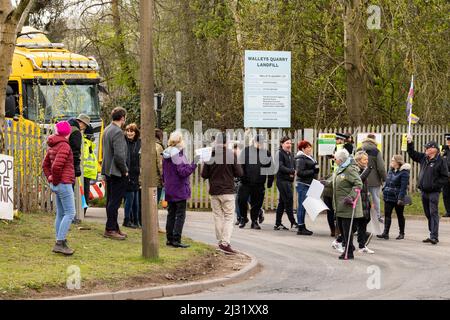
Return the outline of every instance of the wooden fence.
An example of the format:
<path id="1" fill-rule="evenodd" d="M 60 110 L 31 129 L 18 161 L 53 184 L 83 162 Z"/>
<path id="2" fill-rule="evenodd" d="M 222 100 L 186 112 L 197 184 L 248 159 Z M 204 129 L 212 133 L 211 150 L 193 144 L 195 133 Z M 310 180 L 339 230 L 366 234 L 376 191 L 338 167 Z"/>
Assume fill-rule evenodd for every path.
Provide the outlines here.
<path id="1" fill-rule="evenodd" d="M 401 144 L 402 134 L 407 133 L 407 125 L 398 125 L 394 124 L 390 125 L 367 126 L 336 128 L 312 129 L 303 129 L 288 131 L 279 129 L 265 130 L 258 130 L 257 133 L 262 134 L 266 137 L 267 142 L 266 146 L 270 151 L 274 155 L 279 148 L 279 142 L 280 138 L 286 135 L 290 136 L 293 141 L 294 154 L 297 154 L 297 144 L 299 140 L 306 139 L 314 145 L 314 156 L 318 161 L 320 168 L 320 176 L 323 177 L 329 175 L 331 170 L 328 159 L 323 156 L 318 157 L 318 133 L 334 133 L 338 132 L 342 133 L 351 132 L 356 140 L 357 133 L 381 133 L 383 138 L 382 145 L 382 153 L 387 170 L 393 154 L 401 154 L 405 157 L 405 161 L 412 165 L 409 192 L 417 192 L 417 182 L 419 170 L 419 165 L 411 161 L 407 153 L 401 151 Z M 415 146 L 417 150 L 423 150 L 423 145 L 427 142 L 433 140 L 439 143 L 444 143 L 444 134 L 450 131 L 450 126 L 424 125 L 413 125 L 412 130 Z M 203 180 L 200 175 L 200 168 L 197 168 L 195 172 L 190 178 L 192 190 L 192 197 L 188 202 L 189 208 L 202 209 L 210 208 L 210 202 L 208 194 L 208 182 Z M 207 134 L 202 134 L 201 122 L 197 122 L 194 126 L 194 134 L 187 141 L 187 150 L 188 155 L 192 155 L 192 150 L 202 147 L 208 146 L 210 140 Z M 271 189 L 267 189 L 263 208 L 271 210 L 276 209 L 278 198 L 278 194 L 275 184 Z M 233 130 L 230 136 L 232 140 L 245 141 L 244 129 Z M 294 207 L 297 208 L 297 196 L 294 189 Z"/>
<path id="2" fill-rule="evenodd" d="M 21 123 L 9 122 L 4 128 L 5 136 L 6 154 L 14 156 L 14 196 L 15 208 L 23 212 L 40 211 L 53 211 L 51 199 L 52 195 L 41 168 L 42 159 L 45 155 L 47 135 L 41 129 L 33 129 Z M 356 133 L 381 133 L 383 137 L 382 154 L 387 167 L 390 162 L 390 158 L 395 154 L 403 154 L 406 161 L 412 164 L 412 169 L 410 183 L 410 192 L 415 192 L 417 188 L 417 180 L 419 169 L 418 164 L 411 161 L 406 153 L 401 151 L 401 142 L 402 134 L 407 132 L 407 125 L 394 125 L 366 126 L 354 128 L 348 128 L 303 129 L 288 131 L 279 129 L 273 130 L 260 130 L 256 132 L 265 135 L 267 142 L 266 146 L 274 156 L 279 147 L 279 141 L 282 136 L 287 135 L 291 137 L 293 141 L 294 153 L 297 153 L 297 143 L 304 138 L 314 144 L 314 156 L 318 160 L 320 168 L 320 176 L 327 176 L 330 172 L 329 161 L 324 157 L 317 157 L 318 144 L 317 139 L 319 133 L 351 132 L 356 137 Z M 199 167 L 190 178 L 192 190 L 192 197 L 188 202 L 189 208 L 202 209 L 210 208 L 210 200 L 208 194 L 209 189 L 208 182 L 201 178 Z M 425 143 L 432 140 L 443 143 L 443 135 L 450 130 L 449 126 L 429 126 L 413 125 L 412 132 L 417 150 L 422 150 Z M 186 140 L 186 149 L 188 156 L 192 157 L 193 149 L 209 146 L 209 136 L 214 131 L 202 132 L 201 122 L 196 122 L 194 126 L 194 133 L 191 138 Z M 278 194 L 275 184 L 272 188 L 267 190 L 264 205 L 264 209 L 275 209 L 278 201 Z M 232 130 L 231 139 L 244 142 L 247 138 L 243 129 Z M 294 189 L 294 206 L 297 207 L 297 197 Z M 164 140 L 168 140 L 166 132 Z"/>
<path id="3" fill-rule="evenodd" d="M 46 149 L 46 136 L 40 128 L 32 127 L 28 126 L 21 122 L 8 121 L 5 125 L 4 131 L 5 145 L 5 154 L 9 155 L 14 157 L 14 208 L 22 212 L 44 211 L 47 212 L 52 211 L 51 191 L 42 172 L 41 165 Z"/>

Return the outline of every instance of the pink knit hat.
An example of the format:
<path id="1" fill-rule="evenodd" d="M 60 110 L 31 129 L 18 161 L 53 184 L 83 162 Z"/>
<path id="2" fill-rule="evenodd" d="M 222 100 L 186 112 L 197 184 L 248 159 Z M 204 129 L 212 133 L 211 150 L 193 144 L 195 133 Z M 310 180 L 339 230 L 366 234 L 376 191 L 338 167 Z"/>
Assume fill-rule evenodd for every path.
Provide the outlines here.
<path id="1" fill-rule="evenodd" d="M 56 135 L 63 136 L 65 137 L 71 133 L 71 127 L 68 121 L 61 121 L 57 123 L 56 123 L 55 127 Z"/>

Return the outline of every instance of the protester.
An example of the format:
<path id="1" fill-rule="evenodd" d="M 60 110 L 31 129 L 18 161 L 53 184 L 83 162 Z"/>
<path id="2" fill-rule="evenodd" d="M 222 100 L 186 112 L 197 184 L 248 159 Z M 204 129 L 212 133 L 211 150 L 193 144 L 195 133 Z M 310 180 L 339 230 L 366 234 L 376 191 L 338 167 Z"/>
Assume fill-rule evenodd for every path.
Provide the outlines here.
<path id="1" fill-rule="evenodd" d="M 68 121 L 71 127 L 71 131 L 69 139 L 69 143 L 73 154 L 74 159 L 75 177 L 80 177 L 82 175 L 80 166 L 81 162 L 82 137 L 82 133 L 90 124 L 90 117 L 85 114 L 81 114 L 76 118 L 70 118 Z"/>
<path id="2" fill-rule="evenodd" d="M 335 152 L 340 150 L 343 148 L 347 150 L 350 155 L 353 153 L 354 148 L 353 143 L 353 139 L 349 134 L 337 133 L 336 134 L 336 145 Z"/>
<path id="3" fill-rule="evenodd" d="M 241 221 L 241 216 L 239 208 L 239 199 L 238 195 L 239 193 L 240 177 L 235 177 L 234 180 L 235 201 L 235 206 L 236 220 L 235 225 L 239 225 Z M 235 156 L 239 159 L 240 151 L 238 142 L 233 145 L 233 152 Z"/>
<path id="4" fill-rule="evenodd" d="M 163 186 L 162 175 L 162 154 L 164 150 L 164 147 L 162 142 L 163 138 L 163 131 L 159 128 L 155 129 L 155 140 L 156 138 L 155 145 L 156 150 L 155 159 L 156 164 L 157 188 L 157 194 L 158 200 L 157 198 L 158 203 L 160 202 L 162 193 Z"/>
<path id="5" fill-rule="evenodd" d="M 139 214 L 140 200 L 139 194 L 140 186 L 140 160 L 141 146 L 140 131 L 135 123 L 127 124 L 125 131 L 127 147 L 127 158 L 128 180 L 125 197 L 125 212 L 123 224 L 124 227 L 133 228 L 139 228 L 141 225 Z"/>
<path id="6" fill-rule="evenodd" d="M 367 183 L 367 179 L 373 167 L 368 166 L 368 155 L 363 151 L 358 151 L 355 155 L 354 159 L 359 169 L 359 173 L 363 186 L 361 190 L 361 198 L 363 214 L 363 217 L 355 219 L 358 236 L 359 252 L 372 254 L 375 252 L 367 247 L 372 237 L 371 233 L 367 232 L 367 226 L 371 219 L 370 212 L 371 208 L 370 195 L 368 189 Z"/>
<path id="7" fill-rule="evenodd" d="M 278 160 L 278 170 L 276 176 L 276 185 L 279 192 L 279 200 L 276 212 L 276 220 L 274 230 L 290 230 L 282 224 L 282 217 L 285 210 L 292 228 L 297 228 L 298 226 L 295 220 L 293 212 L 293 184 L 295 177 L 295 164 L 294 157 L 291 150 L 292 146 L 292 140 L 286 136 L 280 140 L 280 148 L 276 156 Z"/>
<path id="8" fill-rule="evenodd" d="M 111 115 L 113 121 L 105 128 L 103 136 L 103 157 L 101 174 L 106 177 L 106 195 L 107 199 L 106 204 L 107 221 L 106 223 L 104 237 L 119 240 L 125 240 L 127 235 L 120 230 L 117 220 L 118 218 L 118 210 L 126 193 L 128 181 L 127 152 L 127 144 L 126 139 L 123 133 L 122 128 L 126 121 L 126 110 L 120 107 L 113 108 Z"/>
<path id="9" fill-rule="evenodd" d="M 376 136 L 373 134 L 369 134 L 366 139 L 364 139 L 362 143 L 362 147 L 358 149 L 366 152 L 369 156 L 369 166 L 374 167 L 370 174 L 368 178 L 368 186 L 373 202 L 375 211 L 379 222 L 384 223 L 381 217 L 380 196 L 382 183 L 386 180 L 386 166 L 384 161 L 382 155 L 381 151 L 377 147 Z"/>
<path id="10" fill-rule="evenodd" d="M 333 206 L 332 185 L 330 184 L 326 184 L 323 194 L 323 200 L 329 210 L 327 210 L 327 220 L 329 225 L 331 237 L 336 237 L 332 244 L 333 248 L 339 250 L 337 251 L 342 251 L 342 237 L 340 233 L 339 226 L 338 222 L 336 218 L 335 213 Z M 336 171 L 338 167 L 335 162 L 334 157 L 334 153 L 342 149 L 346 149 L 352 155 L 354 148 L 353 139 L 350 135 L 341 133 L 335 133 L 336 137 L 336 145 L 333 154 L 326 157 L 330 160 L 331 169 L 332 173 Z M 326 180 L 331 178 L 331 175 L 325 178 Z"/>
<path id="11" fill-rule="evenodd" d="M 450 179 L 449 179 L 443 188 L 443 196 L 444 204 L 446 212 L 444 216 L 445 217 L 450 217 Z M 446 144 L 443 148 L 443 156 L 444 160 L 447 164 L 448 171 L 450 172 L 450 133 L 446 133 L 448 134 L 445 134 Z"/>
<path id="12" fill-rule="evenodd" d="M 432 141 L 424 145 L 425 149 L 425 153 L 421 153 L 414 150 L 414 144 L 412 140 L 412 136 L 408 135 L 407 151 L 411 159 L 416 162 L 420 163 L 419 184 L 419 188 L 422 194 L 422 202 L 425 214 L 428 221 L 428 226 L 430 233 L 430 237 L 422 241 L 425 243 L 430 243 L 434 245 L 439 242 L 439 219 L 440 217 L 438 212 L 439 206 L 439 196 L 442 189 L 445 184 L 448 183 L 449 176 L 447 164 L 439 154 L 439 147 L 437 143 Z"/>
<path id="13" fill-rule="evenodd" d="M 47 143 L 49 147 L 42 165 L 43 170 L 52 191 L 56 196 L 56 212 L 55 225 L 56 241 L 53 252 L 65 255 L 72 255 L 75 251 L 68 246 L 66 237 L 76 212 L 75 208 L 74 193 L 72 186 L 75 181 L 75 174 L 73 160 L 73 155 L 68 140 L 71 131 L 70 124 L 66 121 L 60 121 L 55 126 L 55 134 L 49 137 Z"/>
<path id="14" fill-rule="evenodd" d="M 254 139 L 253 145 L 247 147 L 240 153 L 239 162 L 242 165 L 244 173 L 241 179 L 241 183 L 239 187 L 239 208 L 242 219 L 239 227 L 244 228 L 249 219 L 247 218 L 248 202 L 249 196 L 250 198 L 251 210 L 250 211 L 252 223 L 251 226 L 252 229 L 262 229 L 259 225 L 258 220 L 264 199 L 266 181 L 267 183 L 267 188 L 271 188 L 273 184 L 274 176 L 273 162 L 269 151 L 263 148 L 265 140 L 263 135 L 257 134 Z"/>
<path id="15" fill-rule="evenodd" d="M 339 235 L 339 230 L 337 230 L 336 225 L 336 219 L 334 210 L 333 205 L 333 197 L 332 184 L 328 184 L 324 183 L 325 185 L 322 195 L 322 198 L 325 204 L 328 208 L 327 213 L 327 220 L 329 227 L 330 231 L 330 235 L 331 237 L 335 237 Z M 327 177 L 320 181 L 323 182 L 331 178 L 331 176 L 327 176 Z M 332 246 L 334 247 L 337 245 L 336 240 L 334 240 Z"/>
<path id="16" fill-rule="evenodd" d="M 237 158 L 233 151 L 226 146 L 226 134 L 217 134 L 215 141 L 215 145 L 212 154 L 211 160 L 203 166 L 201 174 L 202 178 L 209 180 L 209 192 L 211 199 L 211 205 L 214 217 L 216 236 L 218 243 L 218 249 L 227 254 L 233 254 L 237 253 L 231 247 L 231 237 L 233 229 L 233 218 L 235 210 L 235 198 L 234 179 L 243 176 L 243 171 L 241 165 L 237 163 Z"/>
<path id="17" fill-rule="evenodd" d="M 312 156 L 313 149 L 311 143 L 305 140 L 303 140 L 298 143 L 298 152 L 295 158 L 295 162 L 297 178 L 297 183 L 296 188 L 298 195 L 297 221 L 298 225 L 298 235 L 311 235 L 314 233 L 306 228 L 305 219 L 306 210 L 302 204 L 306 198 L 306 195 L 313 180 L 318 178 L 319 168 L 317 161 Z"/>
<path id="18" fill-rule="evenodd" d="M 350 155 L 352 155 L 355 149 L 354 144 L 354 139 L 351 133 L 347 132 L 346 135 L 345 133 L 346 139 L 344 139 L 344 148 L 346 148 Z"/>
<path id="19" fill-rule="evenodd" d="M 406 203 L 405 198 L 407 195 L 410 175 L 411 165 L 405 162 L 402 155 L 394 155 L 391 160 L 391 169 L 389 170 L 385 185 L 383 188 L 383 194 L 385 214 L 384 232 L 376 237 L 388 240 L 392 213 L 395 207 L 395 209 L 397 216 L 399 228 L 399 236 L 395 239 L 399 240 L 404 239 L 405 231 L 405 226 L 404 207 Z"/>
<path id="20" fill-rule="evenodd" d="M 89 202 L 91 180 L 97 181 L 98 169 L 98 161 L 96 156 L 95 151 L 96 146 L 95 141 L 94 131 L 91 125 L 86 127 L 84 132 L 83 155 L 83 173 L 84 195 L 87 206 Z M 86 213 L 87 207 L 84 210 L 84 216 Z"/>
<path id="21" fill-rule="evenodd" d="M 82 174 L 81 169 L 80 163 L 81 165 L 82 146 L 83 134 L 84 130 L 90 125 L 90 117 L 85 114 L 81 114 L 76 118 L 70 118 L 68 121 L 71 126 L 71 132 L 69 138 L 69 143 L 71 147 L 73 155 L 74 161 L 75 176 L 79 178 Z M 74 217 L 73 223 L 79 224 L 82 221 Z M 72 187 L 75 188 L 75 183 Z"/>
<path id="22" fill-rule="evenodd" d="M 198 156 L 193 163 L 188 163 L 187 159 L 184 153 L 184 143 L 182 134 L 176 130 L 170 135 L 167 148 L 163 151 L 163 182 L 165 190 L 165 198 L 168 202 L 168 212 L 166 226 L 166 234 L 167 240 L 166 245 L 181 248 L 188 248 L 190 245 L 181 243 L 182 232 L 186 216 L 186 209 L 187 201 L 191 196 L 191 191 L 189 177 L 195 170 L 197 166 Z"/>
<path id="23" fill-rule="evenodd" d="M 359 198 L 354 209 L 352 208 L 353 204 L 356 200 L 357 196 L 357 189 L 362 190 L 363 184 L 359 175 L 359 170 L 353 159 L 349 155 L 348 151 L 345 148 L 336 152 L 334 156 L 338 168 L 332 177 L 333 189 L 333 198 L 334 208 L 343 237 L 343 241 L 345 245 L 349 244 L 347 248 L 347 259 L 354 259 L 353 232 L 350 227 L 352 218 L 357 219 L 363 217 L 362 206 L 362 202 Z M 339 259 L 345 259 L 345 252 L 343 252 Z"/>

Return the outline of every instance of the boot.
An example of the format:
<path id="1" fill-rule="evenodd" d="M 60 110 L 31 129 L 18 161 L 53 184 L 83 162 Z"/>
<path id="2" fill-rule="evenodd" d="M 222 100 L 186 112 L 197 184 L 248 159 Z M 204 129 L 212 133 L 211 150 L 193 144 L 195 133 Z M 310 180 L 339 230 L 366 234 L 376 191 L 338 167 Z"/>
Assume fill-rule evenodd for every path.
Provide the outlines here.
<path id="1" fill-rule="evenodd" d="M 260 230 L 261 228 L 258 223 L 257 221 L 252 221 L 251 228 L 252 229 Z"/>
<path id="2" fill-rule="evenodd" d="M 385 220 L 385 226 L 384 231 L 381 235 L 377 235 L 378 238 L 388 240 L 389 238 L 389 231 L 391 223 L 391 219 L 387 218 Z"/>
<path id="3" fill-rule="evenodd" d="M 131 224 L 129 219 L 125 218 L 122 225 L 124 227 L 130 227 Z"/>
<path id="4" fill-rule="evenodd" d="M 60 253 L 64 255 L 72 255 L 74 252 L 74 250 L 69 248 L 67 245 L 67 244 L 66 240 L 57 240 L 54 247 L 52 251 L 55 253 Z"/>
<path id="5" fill-rule="evenodd" d="M 399 233 L 398 238 L 397 236 L 396 240 L 400 240 L 404 239 L 404 233 Z"/>
<path id="6" fill-rule="evenodd" d="M 309 236 L 313 234 L 313 232 L 312 232 L 307 229 L 306 228 L 305 224 L 301 225 L 299 225 L 297 235 L 305 235 Z"/>

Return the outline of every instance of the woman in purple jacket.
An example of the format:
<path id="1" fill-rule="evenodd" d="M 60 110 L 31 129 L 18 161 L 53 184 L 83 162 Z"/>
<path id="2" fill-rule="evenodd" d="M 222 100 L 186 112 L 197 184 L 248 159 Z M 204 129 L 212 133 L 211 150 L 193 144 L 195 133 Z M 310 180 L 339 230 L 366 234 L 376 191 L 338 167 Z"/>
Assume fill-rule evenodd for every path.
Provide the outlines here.
<path id="1" fill-rule="evenodd" d="M 181 132 L 175 131 L 170 135 L 168 143 L 168 148 L 163 151 L 163 171 L 162 178 L 164 183 L 165 193 L 165 198 L 168 202 L 168 212 L 166 226 L 167 245 L 180 248 L 187 248 L 189 245 L 181 243 L 181 237 L 186 215 L 186 209 L 187 201 L 191 196 L 191 190 L 189 181 L 189 177 L 195 170 L 197 166 L 195 163 L 188 163 L 186 156 L 184 154 L 184 142 Z"/>

